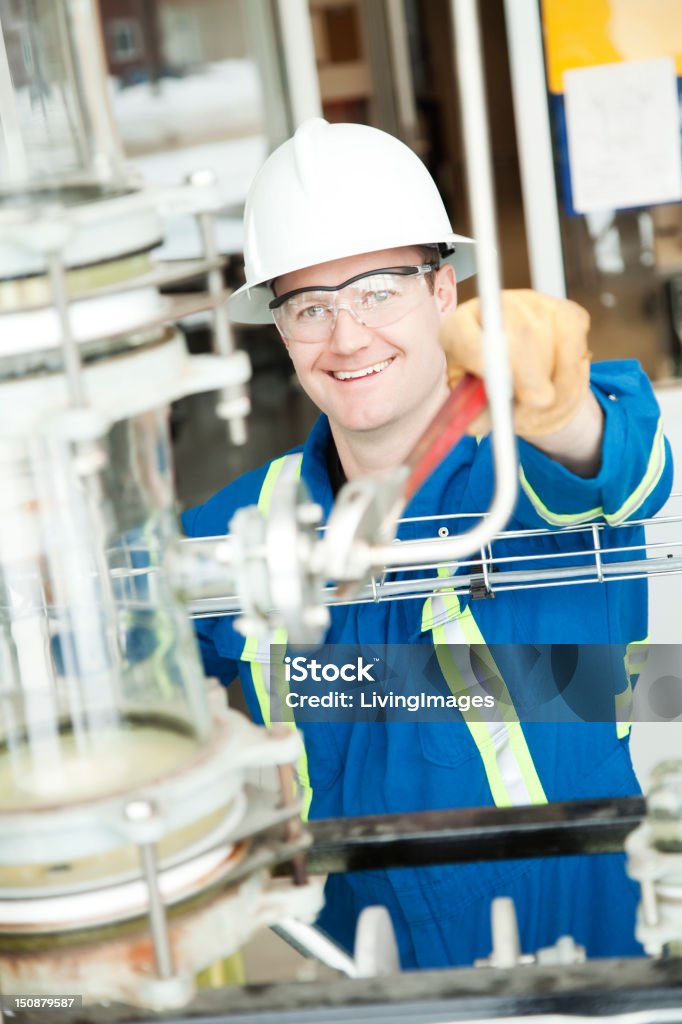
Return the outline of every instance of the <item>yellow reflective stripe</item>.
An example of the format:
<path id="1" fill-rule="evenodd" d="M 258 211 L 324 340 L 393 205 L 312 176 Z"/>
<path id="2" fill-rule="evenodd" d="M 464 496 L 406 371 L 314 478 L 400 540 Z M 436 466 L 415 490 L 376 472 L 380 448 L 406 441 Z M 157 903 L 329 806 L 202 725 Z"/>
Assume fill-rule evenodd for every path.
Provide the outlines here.
<path id="1" fill-rule="evenodd" d="M 506 724 L 510 744 L 530 798 L 533 804 L 548 803 L 547 798 L 537 772 L 510 694 L 502 676 L 497 667 L 470 609 L 468 607 L 459 619 L 467 643 L 471 646 L 476 645 L 476 652 L 484 661 L 489 671 L 497 680 L 499 689 L 497 705 L 500 709 L 500 697 L 502 701 L 501 712 Z"/>
<path id="2" fill-rule="evenodd" d="M 304 747 L 297 763 L 297 778 L 302 791 L 302 799 L 301 816 L 304 821 L 308 819 L 310 807 L 312 801 L 313 791 L 310 782 L 307 755 Z"/>
<path id="3" fill-rule="evenodd" d="M 247 635 L 241 657 L 243 660 L 252 661 L 254 658 L 258 651 L 259 637 L 254 635 Z"/>
<path id="4" fill-rule="evenodd" d="M 262 663 L 253 660 L 250 665 L 252 680 L 265 726 L 269 727 L 271 723 L 269 695 L 265 681 Z"/>
<path id="5" fill-rule="evenodd" d="M 250 666 L 252 678 L 263 720 L 266 727 L 270 727 L 271 723 L 269 691 L 266 683 L 262 663 L 254 661 Z M 297 796 L 301 796 L 302 802 L 301 815 L 303 819 L 307 820 L 313 793 L 310 783 L 308 764 L 305 748 L 303 748 L 297 762 L 296 769 L 296 780 L 301 791 Z M 281 723 L 297 732 L 297 726 L 293 719 Z"/>
<path id="6" fill-rule="evenodd" d="M 526 477 L 522 467 L 519 467 L 519 474 L 521 486 L 526 493 L 536 511 L 546 521 L 553 525 L 561 526 L 574 525 L 589 521 L 603 514 L 601 506 L 577 514 L 563 514 L 553 513 L 543 502 L 531 486 Z"/>
<path id="7" fill-rule="evenodd" d="M 549 802 L 546 795 L 535 766 L 520 721 L 506 723 L 511 746 L 517 764 L 520 770 L 524 783 L 532 804 L 543 804 Z"/>
<path id="8" fill-rule="evenodd" d="M 478 709 L 472 707 L 461 713 L 482 760 L 489 786 L 496 806 L 512 806 L 512 801 L 498 767 L 496 747 L 485 724 L 481 719 Z M 433 628 L 433 640 L 441 672 L 451 691 L 457 697 L 467 692 L 467 686 L 453 657 L 451 646 L 448 642 L 444 625 Z"/>
<path id="9" fill-rule="evenodd" d="M 264 637 L 247 636 L 241 658 L 250 662 L 251 674 L 255 692 L 264 722 L 268 728 L 271 724 L 270 693 L 269 684 L 266 680 L 263 667 L 272 646 L 277 645 L 285 648 L 288 640 L 287 633 L 283 626 Z M 275 459 L 269 466 L 259 494 L 258 507 L 262 515 L 268 517 L 276 485 L 283 472 L 291 470 L 290 480 L 300 477 L 302 461 L 302 452 Z M 306 752 L 304 747 L 296 764 L 296 776 L 302 802 L 301 815 L 303 819 L 307 820 L 313 793 L 311 786 Z M 284 696 L 281 678 L 278 674 L 277 682 L 279 695 L 284 709 Z M 296 732 L 297 727 L 292 715 L 291 719 L 282 723 Z M 260 656 L 263 662 L 254 660 Z"/>
<path id="10" fill-rule="evenodd" d="M 519 472 L 521 485 L 538 514 L 550 524 L 559 526 L 578 525 L 599 517 L 603 518 L 609 525 L 614 526 L 624 522 L 642 503 L 654 489 L 658 483 L 665 467 L 665 443 L 662 420 L 659 418 L 647 467 L 642 479 L 635 489 L 615 512 L 605 513 L 602 505 L 579 513 L 563 514 L 552 512 L 544 503 L 534 490 L 527 479 L 521 466 Z"/>
<path id="11" fill-rule="evenodd" d="M 610 525 L 615 525 L 626 520 L 653 490 L 658 483 L 665 467 L 666 458 L 662 419 L 659 417 L 650 457 L 646 471 L 640 483 L 630 496 L 617 511 L 605 517 Z"/>
<path id="12" fill-rule="evenodd" d="M 437 592 L 445 607 L 448 615 L 454 616 L 459 614 L 460 606 L 459 599 L 457 595 L 453 593 L 448 589 Z M 422 613 L 421 630 L 422 632 L 433 629 L 434 625 L 433 598 L 429 597 L 424 603 Z M 437 573 L 439 577 L 444 578 L 452 575 L 451 570 L 446 566 L 442 565 L 437 568 Z"/>
<path id="13" fill-rule="evenodd" d="M 293 468 L 292 478 L 297 478 L 301 475 L 302 453 L 289 454 L 272 461 L 268 468 L 260 492 L 257 505 L 259 510 L 265 518 L 269 515 L 273 495 L 277 482 L 285 469 Z M 260 637 L 252 635 L 247 636 L 241 656 L 245 660 L 252 661 L 260 655 L 265 662 L 271 644 L 279 644 L 286 645 L 287 641 L 286 631 L 282 628 L 278 628 L 272 635 L 265 638 L 265 643 Z"/>
<path id="14" fill-rule="evenodd" d="M 268 515 L 270 510 L 274 488 L 280 477 L 284 468 L 293 466 L 296 461 L 296 471 L 291 475 L 295 478 L 301 475 L 301 464 L 303 460 L 303 452 L 297 452 L 293 455 L 283 455 L 281 459 L 273 459 L 268 467 L 263 480 L 258 498 L 258 509 L 262 515 Z"/>
<path id="15" fill-rule="evenodd" d="M 476 745 L 483 764 L 484 769 L 495 806 L 500 807 L 509 807 L 514 805 L 498 767 L 497 760 L 497 751 L 495 745 L 491 743 L 489 735 L 483 723 L 470 722 L 465 718 L 468 727 Z"/>
<path id="16" fill-rule="evenodd" d="M 627 674 L 631 677 L 639 675 L 648 657 L 648 650 L 650 639 L 648 635 L 643 639 L 629 642 L 627 646 L 625 658 L 625 666 Z"/>
<path id="17" fill-rule="evenodd" d="M 506 806 L 547 803 L 547 798 L 536 770 L 508 690 L 472 616 L 470 610 L 466 611 L 449 622 L 433 627 L 432 635 L 440 668 L 452 693 L 456 696 L 473 691 L 458 661 L 460 651 L 468 660 L 471 646 L 475 644 L 475 653 L 498 683 L 496 709 L 500 719 L 487 721 L 474 706 L 461 713 L 479 753 L 494 802 L 498 806 Z M 461 630 L 462 643 L 452 639 L 457 630 Z"/>
<path id="18" fill-rule="evenodd" d="M 644 639 L 628 643 L 624 659 L 624 665 L 627 681 L 623 690 L 615 696 L 616 730 L 617 737 L 621 739 L 628 735 L 632 726 L 632 722 L 628 717 L 632 712 L 633 693 L 632 678 L 639 676 L 647 658 L 649 641 L 648 634 Z"/>
<path id="19" fill-rule="evenodd" d="M 259 496 L 257 505 L 260 512 L 266 517 L 269 513 L 270 507 L 275 486 L 285 464 L 286 456 L 272 461 L 266 473 Z"/>

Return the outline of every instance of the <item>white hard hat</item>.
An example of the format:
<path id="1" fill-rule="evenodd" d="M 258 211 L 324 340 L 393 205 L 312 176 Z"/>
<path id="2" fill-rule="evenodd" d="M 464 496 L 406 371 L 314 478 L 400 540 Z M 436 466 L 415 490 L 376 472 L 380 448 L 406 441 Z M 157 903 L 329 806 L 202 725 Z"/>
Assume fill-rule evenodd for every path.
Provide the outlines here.
<path id="1" fill-rule="evenodd" d="M 244 217 L 244 249 L 246 282 L 229 300 L 230 318 L 238 323 L 267 323 L 272 319 L 268 306 L 273 297 L 269 282 L 283 274 L 336 259 L 395 247 L 437 244 L 454 248 L 444 259 L 453 264 L 459 281 L 475 273 L 473 240 L 454 234 L 437 187 L 423 163 L 409 147 L 383 131 L 361 124 L 330 124 L 318 117 L 304 122 L 292 137 L 271 154 L 254 179 L 247 198 Z"/>

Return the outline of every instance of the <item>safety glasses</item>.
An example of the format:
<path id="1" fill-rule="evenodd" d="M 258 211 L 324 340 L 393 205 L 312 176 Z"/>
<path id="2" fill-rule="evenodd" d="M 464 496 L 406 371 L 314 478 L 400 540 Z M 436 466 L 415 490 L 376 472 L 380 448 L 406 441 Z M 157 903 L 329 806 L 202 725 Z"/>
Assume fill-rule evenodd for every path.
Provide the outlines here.
<path id="1" fill-rule="evenodd" d="M 334 287 L 301 288 L 290 291 L 274 299 L 269 306 L 279 330 L 287 340 L 303 343 L 319 343 L 327 341 L 332 335 L 340 309 L 345 309 L 362 324 L 369 327 L 382 327 L 395 323 L 417 306 L 424 293 L 425 276 L 439 268 L 433 264 L 384 268 L 359 274 Z"/>

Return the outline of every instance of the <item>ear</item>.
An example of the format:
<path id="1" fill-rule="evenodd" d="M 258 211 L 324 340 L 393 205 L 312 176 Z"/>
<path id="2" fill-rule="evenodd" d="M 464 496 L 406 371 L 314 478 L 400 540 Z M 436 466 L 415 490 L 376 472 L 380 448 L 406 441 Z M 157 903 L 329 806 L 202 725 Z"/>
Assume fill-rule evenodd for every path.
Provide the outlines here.
<path id="1" fill-rule="evenodd" d="M 451 265 L 446 263 L 436 273 L 434 283 L 434 295 L 440 316 L 443 317 L 453 312 L 457 305 L 457 290 L 456 277 L 454 269 Z"/>

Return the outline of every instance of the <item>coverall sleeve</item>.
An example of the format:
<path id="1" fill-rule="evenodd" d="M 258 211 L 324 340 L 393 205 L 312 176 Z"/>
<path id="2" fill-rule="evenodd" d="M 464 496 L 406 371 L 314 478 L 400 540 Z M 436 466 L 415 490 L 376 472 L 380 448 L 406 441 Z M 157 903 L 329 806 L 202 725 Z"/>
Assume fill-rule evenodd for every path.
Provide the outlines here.
<path id="1" fill-rule="evenodd" d="M 672 456 L 669 444 L 663 433 L 661 415 L 650 382 L 635 360 L 594 363 L 591 375 L 591 387 L 605 414 L 601 468 L 594 478 L 579 477 L 527 442 L 519 438 L 520 486 L 515 518 L 528 527 L 563 527 L 596 521 L 615 526 L 628 520 L 652 516 L 662 507 L 670 493 L 673 473 Z"/>

